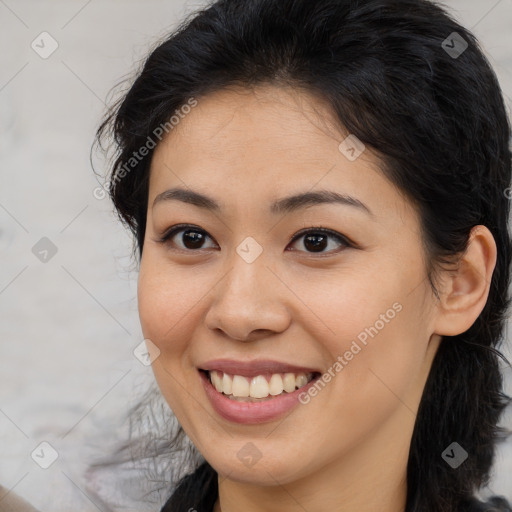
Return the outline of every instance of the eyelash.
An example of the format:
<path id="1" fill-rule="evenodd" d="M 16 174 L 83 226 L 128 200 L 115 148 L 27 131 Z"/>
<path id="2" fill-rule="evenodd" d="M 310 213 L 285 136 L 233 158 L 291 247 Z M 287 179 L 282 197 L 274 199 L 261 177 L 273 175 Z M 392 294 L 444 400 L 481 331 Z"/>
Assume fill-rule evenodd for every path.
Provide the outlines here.
<path id="1" fill-rule="evenodd" d="M 302 237 L 309 234 L 319 234 L 328 235 L 341 243 L 344 248 L 356 248 L 356 244 L 351 241 L 347 237 L 329 229 L 320 226 L 318 227 L 312 227 L 300 231 L 293 236 L 290 243 L 293 243 Z M 160 238 L 156 239 L 158 243 L 171 245 L 170 244 L 171 239 L 177 234 L 184 231 L 191 230 L 205 234 L 208 238 L 213 239 L 207 232 L 197 226 L 186 224 L 180 224 L 172 227 L 165 232 Z M 340 252 L 338 251 L 319 252 L 299 251 L 300 252 L 305 252 L 308 254 L 321 256 Z M 177 250 L 188 252 L 197 252 L 202 249 L 183 249 L 178 246 Z"/>

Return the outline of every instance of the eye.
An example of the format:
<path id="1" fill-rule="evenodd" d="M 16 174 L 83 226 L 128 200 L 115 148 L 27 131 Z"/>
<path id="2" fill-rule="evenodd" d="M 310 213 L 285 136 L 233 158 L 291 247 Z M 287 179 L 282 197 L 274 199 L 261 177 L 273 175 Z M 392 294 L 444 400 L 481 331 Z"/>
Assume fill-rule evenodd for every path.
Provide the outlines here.
<path id="1" fill-rule="evenodd" d="M 319 227 L 321 228 L 309 228 L 296 234 L 292 240 L 293 243 L 303 237 L 302 247 L 306 248 L 306 252 L 319 253 L 332 252 L 334 251 L 323 251 L 329 244 L 329 238 L 335 239 L 340 247 L 343 248 L 341 249 L 354 246 L 346 237 L 334 231 Z"/>
<path id="2" fill-rule="evenodd" d="M 196 226 L 184 224 L 180 224 L 172 227 L 164 233 L 162 237 L 157 239 L 157 242 L 164 244 L 169 244 L 185 251 L 193 251 L 199 249 L 203 249 L 214 248 L 215 246 L 208 247 L 203 244 L 208 239 L 213 240 L 204 230 Z M 306 250 L 305 252 L 317 253 L 334 252 L 325 250 L 329 245 L 329 239 L 334 239 L 339 247 L 343 248 L 354 247 L 354 244 L 346 237 L 334 231 L 320 227 L 317 228 L 309 228 L 298 233 L 293 237 L 291 242 L 294 243 L 301 238 L 304 239 L 302 245 Z M 172 240 L 176 237 L 178 242 Z M 181 237 L 176 236 L 181 233 Z"/>
<path id="3" fill-rule="evenodd" d="M 204 249 L 204 241 L 211 238 L 205 231 L 195 226 L 182 224 L 174 226 L 169 230 L 165 232 L 163 236 L 156 241 L 162 243 L 170 243 L 171 241 L 177 234 L 182 233 L 181 237 L 177 237 L 182 245 L 177 244 L 179 249 L 187 250 Z M 173 241 L 172 245 L 176 245 Z"/>

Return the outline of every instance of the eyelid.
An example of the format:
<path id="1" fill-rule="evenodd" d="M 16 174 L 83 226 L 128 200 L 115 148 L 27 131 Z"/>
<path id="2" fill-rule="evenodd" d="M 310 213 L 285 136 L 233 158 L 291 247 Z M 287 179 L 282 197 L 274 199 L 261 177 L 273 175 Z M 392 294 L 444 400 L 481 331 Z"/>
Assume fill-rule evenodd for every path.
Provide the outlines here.
<path id="1" fill-rule="evenodd" d="M 165 230 L 163 234 L 154 240 L 160 243 L 166 243 L 170 238 L 180 231 L 183 231 L 189 229 L 195 229 L 200 232 L 207 233 L 206 231 L 198 226 L 191 224 L 176 224 Z M 209 234 L 207 235 L 212 238 Z"/>

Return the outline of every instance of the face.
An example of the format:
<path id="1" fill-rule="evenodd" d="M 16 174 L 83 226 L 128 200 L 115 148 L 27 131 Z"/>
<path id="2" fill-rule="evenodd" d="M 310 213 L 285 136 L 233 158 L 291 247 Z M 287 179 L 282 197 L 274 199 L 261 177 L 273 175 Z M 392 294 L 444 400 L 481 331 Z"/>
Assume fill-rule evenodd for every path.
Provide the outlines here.
<path id="1" fill-rule="evenodd" d="M 359 155 L 340 143 L 346 138 L 321 100 L 306 93 L 263 85 L 251 91 L 233 88 L 203 97 L 156 148 L 151 165 L 147 224 L 138 285 L 139 312 L 144 337 L 159 349 L 152 367 L 163 395 L 194 444 L 217 471 L 240 482 L 270 485 L 296 481 L 358 457 L 370 461 L 379 454 L 400 451 L 406 456 L 418 404 L 439 339 L 433 332 L 433 296 L 426 276 L 419 218 L 413 206 L 383 175 L 378 157 L 367 148 Z M 216 390 L 208 378 L 219 379 Z"/>

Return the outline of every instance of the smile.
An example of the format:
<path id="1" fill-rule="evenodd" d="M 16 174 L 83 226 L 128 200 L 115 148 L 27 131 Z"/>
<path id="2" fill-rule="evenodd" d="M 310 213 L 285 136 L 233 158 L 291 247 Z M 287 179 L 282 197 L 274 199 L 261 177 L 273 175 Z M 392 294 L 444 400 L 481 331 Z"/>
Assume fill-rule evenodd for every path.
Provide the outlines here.
<path id="1" fill-rule="evenodd" d="M 286 364 L 270 361 L 245 362 L 226 360 L 216 360 L 201 366 L 198 372 L 206 394 L 212 407 L 217 414 L 228 421 L 243 424 L 252 424 L 273 421 L 300 404 L 299 394 L 305 392 L 321 376 L 321 372 L 311 368 L 292 366 Z"/>

